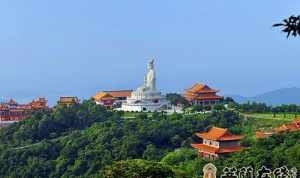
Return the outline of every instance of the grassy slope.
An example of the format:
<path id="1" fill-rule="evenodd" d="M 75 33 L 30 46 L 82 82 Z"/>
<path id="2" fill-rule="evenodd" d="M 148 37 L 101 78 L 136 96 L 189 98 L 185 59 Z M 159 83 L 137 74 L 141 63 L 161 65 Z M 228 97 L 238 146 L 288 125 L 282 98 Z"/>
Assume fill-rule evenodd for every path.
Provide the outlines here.
<path id="1" fill-rule="evenodd" d="M 255 139 L 255 132 L 259 130 L 263 130 L 268 131 L 272 130 L 272 128 L 277 127 L 281 125 L 292 121 L 295 120 L 295 115 L 293 114 L 286 114 L 286 116 L 285 118 L 283 114 L 277 114 L 274 118 L 272 113 L 255 113 L 247 114 L 249 113 L 245 114 L 241 114 L 246 118 L 247 122 L 243 124 L 242 129 L 242 133 L 247 137 L 253 139 Z"/>
<path id="2" fill-rule="evenodd" d="M 276 114 L 276 118 L 275 116 L 274 118 L 272 113 L 255 113 L 251 114 L 245 114 L 243 115 L 248 116 L 256 118 L 266 119 L 271 120 L 276 122 L 279 121 L 284 121 L 289 122 L 295 119 L 295 114 L 286 114 L 286 117 L 284 117 L 284 114 Z"/>

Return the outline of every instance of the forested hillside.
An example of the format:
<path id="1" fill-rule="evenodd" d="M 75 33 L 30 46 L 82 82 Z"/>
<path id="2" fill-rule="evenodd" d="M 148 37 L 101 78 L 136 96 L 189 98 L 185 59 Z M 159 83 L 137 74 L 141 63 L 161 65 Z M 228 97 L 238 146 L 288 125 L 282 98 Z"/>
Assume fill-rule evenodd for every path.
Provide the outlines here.
<path id="1" fill-rule="evenodd" d="M 184 115 L 179 114 L 167 115 L 163 113 L 155 113 L 149 114 L 145 113 L 135 114 L 136 118 L 123 117 L 123 112 L 113 112 L 95 104 L 91 101 L 85 101 L 81 104 L 69 107 L 58 106 L 52 111 L 42 111 L 34 113 L 30 118 L 0 130 L 0 176 L 13 178 L 26 177 L 50 177 L 54 178 L 63 177 L 68 178 L 72 177 L 127 178 L 195 178 L 202 175 L 202 167 L 209 161 L 197 157 L 197 152 L 190 147 L 191 142 L 200 141 L 194 136 L 195 132 L 203 131 L 212 126 L 216 126 L 229 128 L 234 133 L 239 133 L 246 136 L 242 144 L 248 148 L 241 152 L 230 156 L 225 159 L 220 159 L 212 162 L 219 168 L 218 175 L 225 166 L 234 166 L 238 168 L 245 166 L 251 166 L 257 170 L 264 165 L 273 169 L 282 166 L 295 167 L 300 170 L 300 132 L 276 135 L 269 138 L 256 141 L 253 137 L 253 129 L 257 123 L 262 122 L 255 119 L 245 118 L 237 112 L 229 110 L 217 111 L 206 114 Z"/>
<path id="2" fill-rule="evenodd" d="M 243 120 L 235 113 L 230 111 L 218 112 L 202 116 L 186 116 L 175 114 L 169 116 L 159 113 L 154 113 L 151 117 L 146 114 L 139 114 L 136 118 L 130 119 L 122 118 L 123 112 L 114 112 L 108 111 L 100 106 L 95 105 L 93 101 L 84 101 L 83 104 L 71 106 L 71 107 L 58 106 L 51 112 L 38 112 L 33 114 L 29 119 L 0 130 L 0 176 L 5 177 L 102 177 L 104 176 L 109 177 L 114 176 L 109 174 L 110 170 L 122 160 L 139 159 L 147 160 L 150 162 L 142 161 L 133 161 L 133 164 L 141 165 L 141 170 L 146 165 L 151 165 L 157 167 L 157 171 L 167 169 L 161 169 L 162 164 L 158 163 L 162 158 L 176 149 L 185 147 L 190 149 L 190 144 L 193 139 L 193 133 L 199 131 L 203 131 L 211 126 L 228 127 L 240 124 Z M 174 173 L 175 169 L 170 169 L 171 173 L 169 176 Z M 154 171 L 151 168 L 148 172 Z"/>

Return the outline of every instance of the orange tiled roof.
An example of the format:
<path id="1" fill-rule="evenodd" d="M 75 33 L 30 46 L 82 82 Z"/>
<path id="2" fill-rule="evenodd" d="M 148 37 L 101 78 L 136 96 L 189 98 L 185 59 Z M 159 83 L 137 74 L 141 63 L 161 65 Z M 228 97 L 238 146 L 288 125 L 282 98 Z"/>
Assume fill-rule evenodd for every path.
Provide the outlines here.
<path id="1" fill-rule="evenodd" d="M 98 92 L 93 98 L 97 101 L 110 99 L 114 99 L 114 97 L 110 94 L 106 92 Z"/>
<path id="2" fill-rule="evenodd" d="M 60 97 L 60 102 L 63 103 L 74 103 L 75 101 L 75 103 L 79 102 L 79 99 L 76 97 L 75 97 L 64 96 Z"/>
<path id="3" fill-rule="evenodd" d="M 230 133 L 227 133 L 218 140 L 223 141 L 238 140 L 240 140 L 244 137 L 239 135 L 234 135 Z"/>
<path id="4" fill-rule="evenodd" d="M 211 153 L 217 153 L 218 149 L 217 147 L 214 147 L 203 144 L 191 144 L 192 147 L 199 150 Z"/>
<path id="5" fill-rule="evenodd" d="M 209 92 L 218 92 L 218 90 L 213 89 L 208 86 L 208 85 L 198 83 L 194 85 L 193 84 L 192 88 L 191 88 L 186 91 L 194 93 Z"/>
<path id="6" fill-rule="evenodd" d="M 46 98 L 40 97 L 36 99 L 35 99 L 30 103 L 28 104 L 35 109 L 40 109 L 49 107 L 48 106 L 48 100 L 47 102 Z"/>
<path id="7" fill-rule="evenodd" d="M 292 123 L 284 124 L 282 126 L 274 128 L 273 130 L 277 132 L 283 132 L 296 131 L 300 131 L 300 126 L 293 122 Z"/>
<path id="8" fill-rule="evenodd" d="M 292 123 L 300 128 L 300 119 L 297 119 L 292 122 Z"/>
<path id="9" fill-rule="evenodd" d="M 285 123 L 284 125 L 282 125 L 278 127 L 273 128 L 274 131 L 277 132 L 283 132 L 288 131 L 290 130 L 286 127 Z"/>
<path id="10" fill-rule="evenodd" d="M 271 136 L 275 133 L 273 132 L 267 132 L 257 131 L 256 134 L 256 138 L 261 139 L 262 138 L 266 138 Z"/>
<path id="11" fill-rule="evenodd" d="M 283 132 L 296 131 L 300 131 L 300 119 L 297 119 L 289 123 L 281 125 L 280 127 L 277 127 L 273 129 L 276 132 Z"/>
<path id="12" fill-rule="evenodd" d="M 33 100 L 33 102 L 47 102 L 46 98 L 42 97 L 40 97 L 38 98 Z"/>
<path id="13" fill-rule="evenodd" d="M 208 86 L 203 84 L 198 83 L 194 85 L 193 86 L 193 87 L 186 90 L 185 95 L 184 93 L 185 98 L 189 101 L 198 100 L 216 100 L 223 99 L 223 97 L 221 96 L 216 95 L 217 91 L 218 92 L 220 91 L 218 90 L 213 89 Z"/>
<path id="14" fill-rule="evenodd" d="M 115 91 L 102 91 L 108 93 L 114 97 L 116 98 L 117 97 L 130 97 L 132 92 L 132 90 L 119 90 Z"/>
<path id="15" fill-rule="evenodd" d="M 3 110 L 8 110 L 9 108 L 9 106 L 5 104 L 0 104 L 0 109 Z"/>
<path id="16" fill-rule="evenodd" d="M 191 146 L 194 148 L 199 150 L 203 152 L 215 153 L 219 154 L 220 153 L 231 153 L 240 151 L 244 148 L 241 146 L 233 146 L 223 147 L 219 148 L 203 144 L 192 144 Z"/>
<path id="17" fill-rule="evenodd" d="M 220 128 L 216 127 L 212 127 L 208 132 L 200 133 L 196 133 L 197 136 L 204 139 L 214 140 L 221 141 L 237 140 L 241 140 L 243 137 L 239 135 L 234 135 L 229 132 L 228 129 Z"/>
<path id="18" fill-rule="evenodd" d="M 3 110 L 7 110 L 11 111 L 18 110 L 25 110 L 27 111 L 41 108 L 41 106 L 43 106 L 47 107 L 47 100 L 44 98 L 39 98 L 27 104 L 19 104 L 15 101 L 14 100 L 10 100 L 8 103 L 0 104 L 0 109 Z"/>
<path id="19" fill-rule="evenodd" d="M 300 131 L 300 119 L 297 119 L 289 123 L 281 125 L 281 126 L 273 128 L 273 131 L 269 132 L 265 132 L 259 131 L 256 132 L 256 138 L 260 139 L 261 138 L 266 138 L 276 133 L 277 133 L 289 132 Z"/>

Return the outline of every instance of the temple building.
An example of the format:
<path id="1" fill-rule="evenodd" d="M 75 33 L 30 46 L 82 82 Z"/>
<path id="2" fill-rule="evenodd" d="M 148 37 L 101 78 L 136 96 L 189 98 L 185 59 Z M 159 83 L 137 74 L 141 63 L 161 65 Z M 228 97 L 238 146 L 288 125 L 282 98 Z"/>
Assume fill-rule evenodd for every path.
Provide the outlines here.
<path id="1" fill-rule="evenodd" d="M 95 100 L 96 104 L 103 105 L 107 107 L 120 108 L 122 104 L 122 103 L 126 102 L 127 98 L 128 98 L 131 96 L 132 90 L 113 90 L 111 91 L 107 91 L 97 92 L 95 96 L 91 97 Z"/>
<path id="2" fill-rule="evenodd" d="M 62 105 L 71 106 L 69 105 L 79 104 L 80 102 L 80 101 L 77 97 L 71 96 L 62 96 L 58 102 L 58 104 Z"/>
<path id="3" fill-rule="evenodd" d="M 220 128 L 216 127 L 212 127 L 208 132 L 200 133 L 196 133 L 196 136 L 202 139 L 204 143 L 198 144 L 192 144 L 191 146 L 197 150 L 199 156 L 214 160 L 215 159 L 219 158 L 221 156 L 225 156 L 228 154 L 236 152 L 241 151 L 242 147 L 241 145 L 240 147 L 240 142 L 243 137 L 239 135 L 234 135 L 229 132 L 228 129 Z"/>
<path id="4" fill-rule="evenodd" d="M 115 99 L 110 93 L 104 92 L 98 92 L 93 98 L 96 103 L 96 104 L 101 105 L 102 105 L 108 108 L 112 108 L 114 104 L 115 100 Z"/>
<path id="5" fill-rule="evenodd" d="M 7 102 L 1 103 L 0 106 L 0 121 L 19 121 L 24 119 L 28 117 L 32 111 L 44 109 L 49 109 L 48 107 L 47 100 L 44 98 L 39 98 L 27 104 L 18 104 L 16 101 L 12 99 Z"/>
<path id="6" fill-rule="evenodd" d="M 273 135 L 275 133 L 272 131 L 256 131 L 256 138 L 258 139 L 267 138 Z"/>
<path id="7" fill-rule="evenodd" d="M 289 123 L 285 124 L 282 125 L 273 129 L 275 131 L 273 132 L 280 133 L 284 133 L 291 132 L 300 131 L 300 119 L 297 119 Z"/>
<path id="8" fill-rule="evenodd" d="M 198 83 L 186 90 L 184 96 L 188 102 L 189 101 L 191 105 L 211 105 L 218 104 L 223 98 L 222 96 L 218 96 L 217 93 L 220 91 L 211 88 L 208 86 L 204 84 L 200 84 Z"/>
<path id="9" fill-rule="evenodd" d="M 34 109 L 43 109 L 48 108 L 48 102 L 45 98 L 41 97 L 40 97 L 36 99 L 31 102 L 30 104 L 33 110 Z"/>
<path id="10" fill-rule="evenodd" d="M 126 102 L 122 103 L 120 110 L 125 111 L 147 112 L 152 112 L 166 109 L 169 104 L 169 103 L 166 99 L 166 97 L 162 95 L 160 91 L 157 90 L 156 85 L 156 75 L 154 67 L 154 60 L 151 60 L 148 65 L 148 70 L 144 80 L 144 84 L 131 93 L 131 96 L 127 98 Z"/>
<path id="11" fill-rule="evenodd" d="M 121 104 L 125 102 L 126 102 L 127 98 L 129 98 L 131 95 L 133 91 L 134 90 L 113 90 L 111 91 L 103 91 L 107 93 L 108 93 L 112 96 L 114 97 L 115 101 L 115 103 L 113 104 L 120 106 L 121 108 Z"/>
<path id="12" fill-rule="evenodd" d="M 256 131 L 256 138 L 259 139 L 266 138 L 271 136 L 275 134 L 278 134 L 292 132 L 300 131 L 300 119 L 297 119 L 289 123 L 284 124 L 278 127 L 273 128 L 271 131 Z"/>

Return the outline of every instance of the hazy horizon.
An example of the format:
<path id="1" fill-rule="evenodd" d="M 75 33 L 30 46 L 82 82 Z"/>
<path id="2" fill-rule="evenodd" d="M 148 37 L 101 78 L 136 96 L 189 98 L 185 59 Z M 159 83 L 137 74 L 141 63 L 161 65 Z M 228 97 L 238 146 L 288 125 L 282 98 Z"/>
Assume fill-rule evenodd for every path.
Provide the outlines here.
<path id="1" fill-rule="evenodd" d="M 296 38 L 286 39 L 285 34 L 281 33 L 279 29 L 272 28 L 272 24 L 279 22 L 284 18 L 299 12 L 300 2 L 289 0 L 282 2 L 276 2 L 268 0 L 262 2 L 257 0 L 247 2 L 218 0 L 200 2 L 195 0 L 187 1 L 138 1 L 129 0 L 125 2 L 87 0 L 89 1 L 63 1 L 53 0 L 37 1 L 29 0 L 25 2 L 4 0 L 0 2 L 0 17 L 2 24 L 0 30 L 0 59 L 1 63 L 0 78 L 2 85 L 0 89 L 0 96 L 8 97 L 23 100 L 31 100 L 39 96 L 45 96 L 53 103 L 59 96 L 66 95 L 70 96 L 75 95 L 81 98 L 87 98 L 102 90 L 129 89 L 135 89 L 142 83 L 148 60 L 154 57 L 156 61 L 158 88 L 165 92 L 180 92 L 197 82 L 204 83 L 221 90 L 223 94 L 233 94 L 245 96 L 252 96 L 280 88 L 300 87 L 299 80 L 297 73 L 300 63 L 300 40 Z"/>

